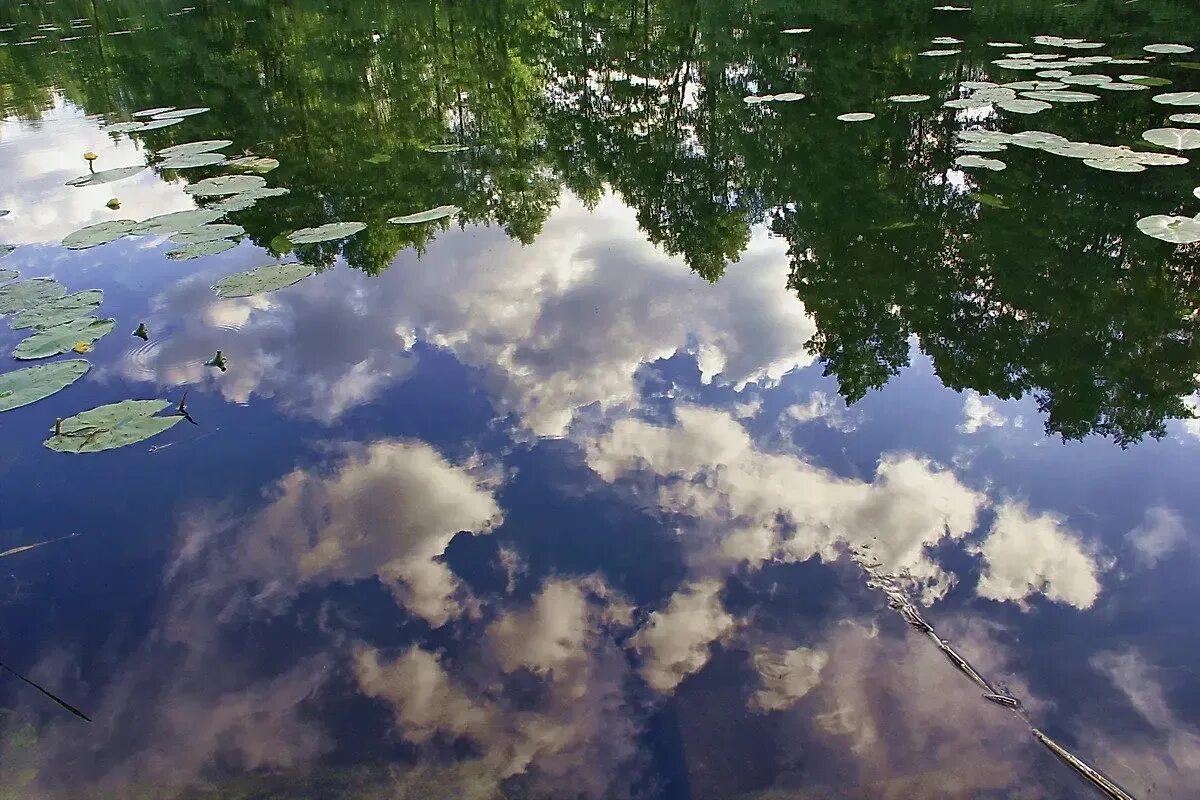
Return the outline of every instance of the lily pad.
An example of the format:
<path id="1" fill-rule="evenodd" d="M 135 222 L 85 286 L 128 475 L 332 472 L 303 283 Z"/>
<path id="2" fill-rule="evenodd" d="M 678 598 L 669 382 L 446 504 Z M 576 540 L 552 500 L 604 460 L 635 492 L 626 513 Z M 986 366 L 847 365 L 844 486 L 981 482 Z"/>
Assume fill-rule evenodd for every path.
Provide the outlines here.
<path id="1" fill-rule="evenodd" d="M 962 52 L 960 49 L 932 49 L 917 53 L 918 56 L 931 57 L 944 57 L 956 55 Z"/>
<path id="2" fill-rule="evenodd" d="M 156 117 L 145 123 L 135 132 L 139 133 L 172 126 L 178 124 L 183 121 L 183 117 Z"/>
<path id="3" fill-rule="evenodd" d="M 978 168 L 987 169 L 993 171 L 1003 171 L 1006 167 L 1005 162 L 976 155 L 960 155 L 955 160 L 955 165 L 964 168 Z"/>
<path id="4" fill-rule="evenodd" d="M 91 225 L 74 232 L 65 237 L 62 241 L 62 245 L 68 249 L 77 250 L 85 249 L 109 243 L 133 232 L 136 223 L 131 220 L 114 220 Z"/>
<path id="5" fill-rule="evenodd" d="M 810 28 L 790 28 L 786 29 L 782 29 L 781 33 L 788 34 L 802 34 L 807 33 L 813 30 Z"/>
<path id="6" fill-rule="evenodd" d="M 971 96 L 972 99 L 990 102 L 998 102 L 1016 99 L 1018 92 L 1006 87 L 994 87 L 975 91 Z"/>
<path id="7" fill-rule="evenodd" d="M 1145 234 L 1161 240 L 1176 244 L 1190 244 L 1200 241 L 1200 221 L 1193 218 L 1167 215 L 1154 215 L 1138 220 L 1137 227 Z"/>
<path id="8" fill-rule="evenodd" d="M 390 162 L 393 157 L 391 154 L 385 153 L 377 153 L 363 160 L 367 163 L 375 165 L 381 165 Z"/>
<path id="9" fill-rule="evenodd" d="M 83 187 L 99 185 L 126 179 L 141 172 L 145 169 L 145 165 L 132 165 L 125 167 L 116 168 L 80 176 L 65 183 L 69 186 Z"/>
<path id="10" fill-rule="evenodd" d="M 972 98 L 962 98 L 945 101 L 942 105 L 947 108 L 958 109 L 968 109 L 989 107 L 992 103 L 990 100 L 971 97 Z"/>
<path id="11" fill-rule="evenodd" d="M 1067 70 L 1057 69 L 1050 69 L 1037 72 L 1037 77 L 1047 79 L 1052 79 L 1056 80 L 1063 77 L 1074 74 Z"/>
<path id="12" fill-rule="evenodd" d="M 258 176 L 240 175 L 232 176 L 220 176 L 199 181 L 186 187 L 184 191 L 189 194 L 199 197 L 216 197 L 237 194 L 255 189 L 265 188 L 266 180 Z"/>
<path id="13" fill-rule="evenodd" d="M 456 144 L 435 144 L 424 147 L 424 151 L 430 153 L 453 153 L 465 151 L 469 149 L 467 146 Z"/>
<path id="14" fill-rule="evenodd" d="M 294 244 L 309 244 L 341 239 L 349 237 L 360 232 L 367 227 L 363 222 L 335 222 L 315 227 L 300 229 L 288 235 L 289 240 Z"/>
<path id="15" fill-rule="evenodd" d="M 1149 89 L 1150 87 L 1139 82 L 1109 82 L 1107 83 L 1095 84 L 1093 88 L 1109 91 L 1143 91 Z"/>
<path id="16" fill-rule="evenodd" d="M 187 245 L 181 248 L 169 251 L 166 255 L 170 260 L 189 260 L 223 253 L 236 246 L 237 242 L 229 239 L 217 239 Z"/>
<path id="17" fill-rule="evenodd" d="M 132 116 L 135 118 L 150 117 L 174 110 L 174 106 L 168 106 L 166 107 L 158 107 L 140 110 L 133 112 Z"/>
<path id="18" fill-rule="evenodd" d="M 219 297 L 226 298 L 246 297 L 272 291 L 292 285 L 313 274 L 315 268 L 301 263 L 271 264 L 245 273 L 231 275 L 216 283 L 213 287 Z"/>
<path id="19" fill-rule="evenodd" d="M 225 162 L 226 166 L 261 173 L 269 172 L 279 167 L 280 163 L 276 158 L 248 155 L 229 159 Z"/>
<path id="20" fill-rule="evenodd" d="M 1016 99 L 997 103 L 997 108 L 1014 113 L 1027 114 L 1035 114 L 1052 108 L 1052 104 L 1041 101 L 1029 99 Z"/>
<path id="21" fill-rule="evenodd" d="M 0 269 L 0 284 L 3 284 L 15 279 L 19 276 L 19 272 L 17 270 L 5 269 Z"/>
<path id="22" fill-rule="evenodd" d="M 388 222 L 392 224 L 414 224 L 430 222 L 453 216 L 457 214 L 461 211 L 461 207 L 450 205 L 436 207 L 425 211 L 409 215 L 390 218 Z"/>
<path id="23" fill-rule="evenodd" d="M 224 213 L 230 213 L 250 208 L 262 199 L 286 195 L 290 193 L 289 189 L 281 187 L 264 187 L 259 189 L 255 189 L 230 196 L 214 204 L 210 208 L 219 209 Z"/>
<path id="24" fill-rule="evenodd" d="M 87 453 L 104 451 L 138 443 L 166 431 L 184 419 L 183 415 L 154 416 L 172 404 L 163 400 L 127 400 L 98 407 L 61 421 L 44 444 L 48 449 L 70 453 Z"/>
<path id="25" fill-rule="evenodd" d="M 967 196 L 983 205 L 1006 210 L 1010 208 L 1001 198 L 995 195 L 981 192 L 971 192 Z"/>
<path id="26" fill-rule="evenodd" d="M 112 331 L 115 326 L 115 319 L 98 319 L 90 316 L 80 318 L 36 333 L 20 342 L 12 352 L 13 357 L 19 360 L 31 360 L 49 357 L 74 350 L 81 342 L 89 346 Z"/>
<path id="27" fill-rule="evenodd" d="M 210 166 L 225 162 L 225 156 L 220 153 L 191 153 L 171 157 L 159 162 L 157 166 L 163 169 L 184 169 Z"/>
<path id="28" fill-rule="evenodd" d="M 868 121 L 874 119 L 876 115 L 874 113 L 866 112 L 855 112 L 843 114 L 838 116 L 837 119 L 841 121 L 851 123 Z"/>
<path id="29" fill-rule="evenodd" d="M 1048 91 L 1052 90 L 1065 89 L 1067 84 L 1057 81 L 1033 80 L 1035 81 L 1017 81 L 1004 84 L 1003 87 L 1013 91 L 1014 93 L 1020 91 Z"/>
<path id="30" fill-rule="evenodd" d="M 129 232 L 135 235 L 159 235 L 170 234 L 208 224 L 224 216 L 225 212 L 220 210 L 207 208 L 186 210 L 155 216 L 134 224 Z"/>
<path id="31" fill-rule="evenodd" d="M 170 146 L 157 151 L 157 155 L 164 158 L 172 158 L 199 153 L 208 153 L 223 149 L 233 144 L 231 140 L 205 140 Z"/>
<path id="32" fill-rule="evenodd" d="M 961 142 L 956 145 L 956 149 L 961 152 L 968 153 L 990 153 L 1001 152 L 1007 150 L 1007 145 L 981 142 Z"/>
<path id="33" fill-rule="evenodd" d="M 0 314 L 8 314 L 21 311 L 61 297 L 65 294 L 65 288 L 55 280 L 46 278 L 36 278 L 6 285 L 0 288 Z"/>
<path id="34" fill-rule="evenodd" d="M 145 123 L 134 121 L 127 121 L 110 124 L 102 128 L 103 132 L 108 133 L 129 133 L 140 130 L 144 127 Z"/>
<path id="35" fill-rule="evenodd" d="M 1174 82 L 1165 78 L 1150 76 L 1139 76 L 1121 76 L 1121 80 L 1129 84 L 1136 85 L 1148 88 L 1153 87 L 1159 87 L 1171 85 Z"/>
<path id="36" fill-rule="evenodd" d="M 101 305 L 104 295 L 102 290 L 86 290 L 31 306 L 20 313 L 11 321 L 12 329 L 32 328 L 42 330 L 73 321 L 89 314 Z"/>
<path id="37" fill-rule="evenodd" d="M 1172 122 L 1183 124 L 1200 124 L 1200 113 L 1183 113 L 1171 115 L 1168 119 Z"/>
<path id="38" fill-rule="evenodd" d="M 28 405 L 55 394 L 78 380 L 87 373 L 91 365 L 85 359 L 71 359 L 44 365 L 39 365 L 0 374 L 0 413 Z"/>
<path id="39" fill-rule="evenodd" d="M 245 229 L 239 225 L 229 224 L 208 224 L 181 231 L 171 236 L 170 241 L 179 244 L 189 245 L 202 243 L 239 236 L 245 233 Z"/>
<path id="40" fill-rule="evenodd" d="M 1158 54 L 1181 54 L 1193 52 L 1194 48 L 1186 45 L 1169 43 L 1158 43 L 1148 45 L 1142 48 L 1144 51 Z"/>
<path id="41" fill-rule="evenodd" d="M 977 90 L 993 88 L 997 88 L 999 84 L 989 81 L 965 80 L 958 83 L 961 88 L 972 90 Z"/>
<path id="42" fill-rule="evenodd" d="M 964 40 L 949 36 L 940 36 L 931 39 L 931 44 L 942 45 L 951 45 L 962 44 Z"/>
<path id="43" fill-rule="evenodd" d="M 1160 104 L 1183 106 L 1195 105 L 1200 106 L 1200 91 L 1191 91 L 1187 92 L 1181 92 L 1160 94 L 1153 97 L 1153 101 Z"/>
<path id="44" fill-rule="evenodd" d="M 1061 79 L 1061 83 L 1069 85 L 1096 86 L 1101 84 L 1112 83 L 1113 79 L 1109 75 L 1091 74 L 1076 75 L 1068 76 Z"/>
<path id="45" fill-rule="evenodd" d="M 1145 166 L 1132 159 L 1124 158 L 1115 158 L 1111 159 L 1085 159 L 1081 162 L 1087 166 L 1093 168 L 1112 172 L 1133 173 L 1141 172 L 1145 170 Z"/>
<path id="46" fill-rule="evenodd" d="M 1022 47 L 1021 43 L 994 41 L 990 41 L 986 43 L 988 47 L 1005 48 Z"/>
<path id="47" fill-rule="evenodd" d="M 180 119 L 209 112 L 210 109 L 206 107 L 191 107 L 193 108 L 176 109 L 164 112 L 154 115 L 153 119 L 157 120 L 170 119 Z"/>
<path id="48" fill-rule="evenodd" d="M 931 96 L 924 94 L 902 94 L 898 95 L 894 95 L 887 98 L 890 102 L 899 103 L 911 103 L 922 102 L 930 100 Z"/>
<path id="49" fill-rule="evenodd" d="M 1053 102 L 1074 103 L 1091 102 L 1099 99 L 1099 95 L 1083 92 L 1067 91 L 1063 90 L 1055 91 L 1035 91 L 1022 93 L 1022 97 L 1027 99 L 1040 100 L 1044 102 Z"/>
<path id="50" fill-rule="evenodd" d="M 1180 150 L 1200 149 L 1200 131 L 1190 129 L 1170 128 L 1159 128 L 1146 131 L 1142 134 L 1142 138 L 1154 144 L 1171 149 Z"/>

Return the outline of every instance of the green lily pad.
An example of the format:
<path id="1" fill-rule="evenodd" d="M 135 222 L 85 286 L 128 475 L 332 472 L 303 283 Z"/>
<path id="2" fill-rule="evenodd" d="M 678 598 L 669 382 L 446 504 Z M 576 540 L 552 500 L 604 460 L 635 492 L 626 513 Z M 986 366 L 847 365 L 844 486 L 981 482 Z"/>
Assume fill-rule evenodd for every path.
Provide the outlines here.
<path id="1" fill-rule="evenodd" d="M 453 153 L 465 151 L 469 149 L 467 146 L 456 144 L 434 144 L 424 148 L 425 152 L 432 153 Z"/>
<path id="2" fill-rule="evenodd" d="M 1112 83 L 1113 79 L 1109 75 L 1093 74 L 1082 74 L 1069 76 L 1061 78 L 1061 83 L 1069 85 L 1096 86 L 1101 84 Z"/>
<path id="3" fill-rule="evenodd" d="M 1200 91 L 1168 93 L 1153 96 L 1153 101 L 1160 104 L 1184 106 L 1195 105 L 1200 105 Z"/>
<path id="4" fill-rule="evenodd" d="M 156 117 L 141 125 L 135 132 L 139 133 L 171 126 L 178 124 L 184 120 L 180 117 Z"/>
<path id="5" fill-rule="evenodd" d="M 236 246 L 237 242 L 229 239 L 219 239 L 189 244 L 181 248 L 169 251 L 166 255 L 169 260 L 189 260 L 223 253 Z"/>
<path id="6" fill-rule="evenodd" d="M 1070 71 L 1061 69 L 1048 69 L 1050 70 L 1037 71 L 1036 76 L 1043 79 L 1056 80 L 1072 74 Z"/>
<path id="7" fill-rule="evenodd" d="M 170 119 L 180 119 L 208 112 L 210 109 L 206 107 L 194 107 L 192 108 L 176 109 L 164 112 L 154 115 L 153 119 L 157 120 Z"/>
<path id="8" fill-rule="evenodd" d="M 44 443 L 47 448 L 60 452 L 73 453 L 92 453 L 123 447 L 143 441 L 164 432 L 180 422 L 184 417 L 180 415 L 154 416 L 170 406 L 169 402 L 161 400 L 126 400 L 118 403 L 101 406 L 63 420 Z"/>
<path id="9" fill-rule="evenodd" d="M 1035 114 L 1052 108 L 1051 104 L 1039 100 L 1023 99 L 1016 99 L 997 103 L 997 108 L 1014 113 L 1027 114 Z"/>
<path id="10" fill-rule="evenodd" d="M 165 107 L 158 107 L 145 109 L 133 112 L 132 116 L 135 118 L 151 117 L 160 114 L 174 110 L 174 106 L 169 106 Z"/>
<path id="11" fill-rule="evenodd" d="M 1180 44 L 1162 43 L 1144 45 L 1143 50 L 1147 52 L 1159 54 L 1181 54 L 1193 52 L 1194 48 L 1190 46 Z"/>
<path id="12" fill-rule="evenodd" d="M 225 213 L 230 213 L 243 210 L 252 207 L 262 199 L 286 195 L 290 193 L 289 189 L 281 187 L 263 187 L 229 196 L 209 207 L 213 209 L 219 209 Z"/>
<path id="13" fill-rule="evenodd" d="M 145 169 L 145 165 L 131 165 L 131 166 L 116 168 L 80 176 L 68 181 L 65 185 L 76 187 L 84 187 L 104 184 L 126 179 L 141 172 Z"/>
<path id="14" fill-rule="evenodd" d="M 1172 122 L 1183 124 L 1200 124 L 1200 113 L 1183 113 L 1171 115 L 1168 119 Z"/>
<path id="15" fill-rule="evenodd" d="M 113 220 L 85 227 L 66 236 L 62 241 L 62 245 L 68 249 L 77 250 L 85 249 L 109 243 L 133 232 L 136 224 L 133 220 Z"/>
<path id="16" fill-rule="evenodd" d="M 960 155 L 955 160 L 955 165 L 962 168 L 978 168 L 987 169 L 993 171 L 1003 171 L 1006 167 L 1005 162 L 976 155 Z"/>
<path id="17" fill-rule="evenodd" d="M 1150 76 L 1137 76 L 1133 77 L 1121 76 L 1121 79 L 1127 83 L 1145 87 L 1159 87 L 1171 85 L 1174 82 L 1165 78 Z"/>
<path id="18" fill-rule="evenodd" d="M 170 157 L 156 164 L 160 169 L 184 169 L 195 168 L 220 164 L 225 161 L 225 156 L 220 153 L 191 153 Z"/>
<path id="19" fill-rule="evenodd" d="M 184 245 L 197 244 L 239 236 L 245 233 L 245 229 L 239 225 L 229 224 L 208 224 L 181 231 L 171 236 L 170 241 L 175 243 Z"/>
<path id="20" fill-rule="evenodd" d="M 289 234 L 288 238 L 294 244 L 309 244 L 346 238 L 366 229 L 366 224 L 359 222 L 335 222 L 315 227 L 301 229 Z"/>
<path id="21" fill-rule="evenodd" d="M 1045 102 L 1079 103 L 1086 102 L 1091 102 L 1099 99 L 1099 95 L 1083 92 L 1059 90 L 1053 91 L 1043 91 L 1023 92 L 1021 96 L 1027 99 L 1038 100 Z"/>
<path id="22" fill-rule="evenodd" d="M 1200 221 L 1190 217 L 1186 217 L 1166 215 L 1153 215 L 1137 221 L 1137 227 L 1144 233 L 1152 237 L 1176 244 L 1188 244 L 1200 242 Z"/>
<path id="23" fill-rule="evenodd" d="M 36 278 L 0 286 L 0 314 L 8 314 L 21 311 L 61 297 L 65 294 L 65 288 L 55 280 L 46 278 Z"/>
<path id="24" fill-rule="evenodd" d="M 5 269 L 0 269 L 0 284 L 3 284 L 15 279 L 19 276 L 19 272 L 17 270 Z"/>
<path id="25" fill-rule="evenodd" d="M 868 121 L 874 119 L 876 115 L 874 113 L 866 112 L 854 112 L 850 113 L 842 114 L 836 118 L 840 121 L 851 123 Z"/>
<path id="26" fill-rule="evenodd" d="M 782 29 L 781 33 L 788 34 L 802 34 L 811 32 L 813 30 L 810 28 L 790 28 L 786 29 Z"/>
<path id="27" fill-rule="evenodd" d="M 115 325 L 115 319 L 98 319 L 90 316 L 81 318 L 36 333 L 20 342 L 12 352 L 13 357 L 19 360 L 31 360 L 49 357 L 70 351 L 82 342 L 89 346 L 112 331 Z"/>
<path id="28" fill-rule="evenodd" d="M 1126 91 L 1144 91 L 1151 87 L 1138 82 L 1107 82 L 1109 83 L 1096 84 L 1093 88 L 1109 91 L 1115 91 L 1119 92 Z"/>
<path id="29" fill-rule="evenodd" d="M 1017 81 L 1004 84 L 1002 88 L 1007 88 L 1015 93 L 1019 91 L 1047 91 L 1052 90 L 1065 89 L 1067 84 L 1057 81 L 1033 80 L 1029 81 Z"/>
<path id="30" fill-rule="evenodd" d="M 452 205 L 445 205 L 409 215 L 390 218 L 388 222 L 392 224 L 414 224 L 430 222 L 453 216 L 457 214 L 462 210 L 460 207 Z"/>
<path id="31" fill-rule="evenodd" d="M 367 163 L 375 165 L 381 165 L 390 162 L 393 157 L 391 154 L 383 153 L 377 153 L 363 160 Z"/>
<path id="32" fill-rule="evenodd" d="M 11 326 L 14 330 L 27 328 L 46 329 L 75 320 L 89 314 L 101 305 L 104 295 L 102 290 L 86 290 L 41 303 L 23 310 L 11 321 Z"/>
<path id="33" fill-rule="evenodd" d="M 1180 150 L 1200 149 L 1200 131 L 1191 129 L 1171 128 L 1159 128 L 1146 131 L 1142 134 L 1142 138 L 1154 144 L 1171 149 Z"/>
<path id="34" fill-rule="evenodd" d="M 225 162 L 225 165 L 234 168 L 248 170 L 253 172 L 262 173 L 270 172 L 280 166 L 280 162 L 274 158 L 258 156 L 242 156 L 229 159 Z"/>
<path id="35" fill-rule="evenodd" d="M 1111 158 L 1109 159 L 1085 159 L 1081 162 L 1087 166 L 1093 168 L 1112 172 L 1135 173 L 1144 171 L 1147 168 L 1133 159 L 1125 158 Z"/>
<path id="36" fill-rule="evenodd" d="M 971 192 L 967 196 L 983 205 L 1004 210 L 1011 208 L 1001 198 L 993 194 L 978 192 Z"/>
<path id="37" fill-rule="evenodd" d="M 0 374 L 0 413 L 28 405 L 55 394 L 81 378 L 91 368 L 89 362 L 79 359 L 73 359 L 35 366 Z"/>
<path id="38" fill-rule="evenodd" d="M 221 176 L 199 181 L 186 187 L 184 191 L 189 194 L 199 197 L 215 197 L 233 195 L 252 190 L 264 188 L 266 183 L 264 179 L 258 176 L 239 175 Z"/>
<path id="39" fill-rule="evenodd" d="M 315 268 L 301 263 L 271 264 L 245 273 L 231 275 L 216 283 L 213 287 L 219 297 L 226 298 L 246 297 L 272 291 L 292 285 L 313 274 Z"/>
<path id="40" fill-rule="evenodd" d="M 990 47 L 1001 48 L 1007 48 L 1022 47 L 1021 43 L 997 41 L 990 41 L 985 44 Z"/>
<path id="41" fill-rule="evenodd" d="M 961 142 L 954 145 L 957 151 L 967 153 L 992 153 L 1004 151 L 1008 149 L 1007 145 L 994 143 L 982 142 Z"/>
<path id="42" fill-rule="evenodd" d="M 932 49 L 930 50 L 922 51 L 917 53 L 918 56 L 931 57 L 944 57 L 956 55 L 962 52 L 960 49 Z"/>
<path id="43" fill-rule="evenodd" d="M 953 45 L 962 44 L 964 40 L 949 36 L 940 36 L 931 39 L 931 44 L 940 45 Z"/>
<path id="44" fill-rule="evenodd" d="M 215 209 L 205 209 L 178 211 L 152 217 L 137 223 L 133 223 L 130 233 L 134 235 L 159 235 L 170 234 L 208 224 L 224 216 L 225 212 Z"/>
<path id="45" fill-rule="evenodd" d="M 928 101 L 931 97 L 925 94 L 901 94 L 899 95 L 894 95 L 887 98 L 890 102 L 899 103 L 912 103 Z"/>
<path id="46" fill-rule="evenodd" d="M 229 140 L 205 140 L 170 146 L 157 151 L 157 155 L 164 158 L 173 158 L 185 155 L 214 152 L 226 148 L 234 143 Z"/>
<path id="47" fill-rule="evenodd" d="M 134 121 L 128 121 L 124 122 L 120 122 L 107 125 L 102 128 L 103 132 L 108 133 L 130 133 L 142 129 L 145 123 Z"/>
<path id="48" fill-rule="evenodd" d="M 985 99 L 970 97 L 972 98 L 962 98 L 945 101 L 942 105 L 947 108 L 958 109 L 963 109 L 984 108 L 992 105 L 992 101 Z"/>

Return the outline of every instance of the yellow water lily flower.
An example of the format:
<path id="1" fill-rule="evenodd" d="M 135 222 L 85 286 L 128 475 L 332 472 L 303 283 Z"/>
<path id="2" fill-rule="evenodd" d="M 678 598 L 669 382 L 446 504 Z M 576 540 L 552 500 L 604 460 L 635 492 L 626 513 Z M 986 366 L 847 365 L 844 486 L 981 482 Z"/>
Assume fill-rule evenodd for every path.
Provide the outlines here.
<path id="1" fill-rule="evenodd" d="M 81 340 L 76 342 L 72 349 L 74 352 L 82 354 L 87 353 L 93 350 L 93 345 L 86 341 Z"/>

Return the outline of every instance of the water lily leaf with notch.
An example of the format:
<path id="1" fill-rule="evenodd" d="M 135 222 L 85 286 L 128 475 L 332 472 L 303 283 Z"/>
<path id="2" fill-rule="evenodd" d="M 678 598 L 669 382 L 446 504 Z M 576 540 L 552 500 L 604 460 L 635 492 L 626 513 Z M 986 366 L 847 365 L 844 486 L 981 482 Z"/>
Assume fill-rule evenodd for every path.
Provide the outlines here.
<path id="1" fill-rule="evenodd" d="M 89 371 L 91 365 L 87 361 L 80 359 L 73 359 L 35 366 L 0 374 L 0 413 L 28 405 L 55 394 L 78 380 Z"/>
<path id="2" fill-rule="evenodd" d="M 247 155 L 228 159 L 224 165 L 235 168 L 247 170 L 259 173 L 267 173 L 279 167 L 280 163 L 277 159 L 269 157 Z"/>
<path id="3" fill-rule="evenodd" d="M 457 214 L 462 210 L 460 207 L 452 205 L 445 205 L 408 215 L 395 217 L 388 219 L 388 222 L 392 224 L 416 224 L 429 222 L 453 216 Z"/>
<path id="4" fill-rule="evenodd" d="M 171 158 L 198 153 L 208 153 L 223 149 L 233 144 L 232 140 L 204 140 L 171 146 L 157 151 L 158 157 Z"/>
<path id="5" fill-rule="evenodd" d="M 46 329 L 75 320 L 89 314 L 101 305 L 104 295 L 103 290 L 86 290 L 41 303 L 23 310 L 11 321 L 11 326 L 14 330 L 27 328 Z"/>
<path id="6" fill-rule="evenodd" d="M 469 149 L 467 146 L 456 144 L 435 144 L 424 147 L 424 151 L 430 153 L 453 153 L 465 151 Z"/>
<path id="7" fill-rule="evenodd" d="M 61 297 L 65 294 L 65 288 L 55 280 L 44 278 L 36 278 L 0 286 L 0 314 L 8 314 L 21 311 Z"/>
<path id="8" fill-rule="evenodd" d="M 225 238 L 189 244 L 181 248 L 169 251 L 166 255 L 169 260 L 189 260 L 223 253 L 237 245 L 236 241 Z"/>
<path id="9" fill-rule="evenodd" d="M 1200 131 L 1191 129 L 1171 128 L 1159 128 L 1146 131 L 1142 134 L 1142 138 L 1151 143 L 1174 150 L 1187 150 L 1200 148 Z"/>
<path id="10" fill-rule="evenodd" d="M 976 155 L 960 155 L 955 160 L 955 165 L 962 168 L 981 168 L 993 171 L 1001 171 L 1005 169 L 1007 165 L 1001 160 L 991 159 Z"/>
<path id="11" fill-rule="evenodd" d="M 1200 221 L 1193 218 L 1167 215 L 1153 215 L 1148 217 L 1140 219 L 1137 223 L 1139 230 L 1149 236 L 1175 244 L 1190 244 L 1200 241 Z"/>
<path id="12" fill-rule="evenodd" d="M 134 224 L 129 232 L 134 235 L 159 235 L 170 234 L 208 224 L 224 216 L 225 212 L 220 210 L 206 208 L 180 211 L 155 216 Z"/>
<path id="13" fill-rule="evenodd" d="M 156 164 L 160 169 L 185 169 L 209 166 L 225 162 L 225 156 L 220 153 L 189 153 L 170 157 Z"/>
<path id="14" fill-rule="evenodd" d="M 210 109 L 206 107 L 191 107 L 193 108 L 176 109 L 164 112 L 154 115 L 153 119 L 157 120 L 170 119 L 180 119 L 209 112 Z"/>
<path id="15" fill-rule="evenodd" d="M 231 176 L 221 176 L 205 179 L 185 187 L 184 192 L 197 197 L 217 197 L 237 194 L 257 189 L 265 188 L 266 182 L 264 178 L 258 176 L 242 175 L 235 175 Z"/>
<path id="16" fill-rule="evenodd" d="M 65 185 L 76 187 L 84 187 L 104 184 L 126 179 L 141 172 L 145 169 L 145 165 L 131 165 L 131 166 L 116 168 L 77 177 L 69 181 Z"/>
<path id="17" fill-rule="evenodd" d="M 61 242 L 65 248 L 75 250 L 81 250 L 109 243 L 133 232 L 136 223 L 131 220 L 112 220 L 87 226 L 68 235 Z"/>
<path id="18" fill-rule="evenodd" d="M 245 233 L 245 229 L 239 225 L 231 224 L 208 224 L 181 231 L 171 236 L 170 241 L 179 244 L 189 245 L 202 243 L 239 236 Z"/>
<path id="19" fill-rule="evenodd" d="M 220 298 L 234 298 L 247 297 L 280 289 L 295 284 L 314 273 L 314 267 L 302 263 L 271 264 L 254 270 L 228 276 L 212 286 Z"/>
<path id="20" fill-rule="evenodd" d="M 366 228 L 365 222 L 336 222 L 314 227 L 297 230 L 288 235 L 289 240 L 294 244 L 310 244 L 347 238 L 360 232 Z"/>
<path id="21" fill-rule="evenodd" d="M 68 453 L 90 453 L 114 449 L 138 443 L 164 432 L 185 419 L 182 415 L 154 416 L 171 405 L 167 400 L 126 400 L 98 407 L 61 421 L 56 432 L 51 428 L 51 435 L 43 444 L 51 450 Z"/>
<path id="22" fill-rule="evenodd" d="M 13 357 L 19 360 L 31 360 L 49 357 L 71 351 L 80 343 L 91 345 L 112 331 L 115 326 L 115 319 L 98 319 L 90 316 L 81 318 L 36 333 L 22 341 L 15 347 L 12 353 Z"/>
<path id="23" fill-rule="evenodd" d="M 1169 121 L 1182 124 L 1200 124 L 1200 113 L 1182 113 L 1180 114 L 1174 114 L 1169 117 Z"/>
<path id="24" fill-rule="evenodd" d="M 1160 104 L 1181 106 L 1200 105 L 1200 91 L 1183 92 L 1167 93 L 1154 96 L 1153 101 Z"/>
<path id="25" fill-rule="evenodd" d="M 1144 46 L 1143 50 L 1147 52 L 1159 54 L 1180 54 L 1193 52 L 1194 48 L 1186 45 L 1170 43 L 1157 43 Z"/>

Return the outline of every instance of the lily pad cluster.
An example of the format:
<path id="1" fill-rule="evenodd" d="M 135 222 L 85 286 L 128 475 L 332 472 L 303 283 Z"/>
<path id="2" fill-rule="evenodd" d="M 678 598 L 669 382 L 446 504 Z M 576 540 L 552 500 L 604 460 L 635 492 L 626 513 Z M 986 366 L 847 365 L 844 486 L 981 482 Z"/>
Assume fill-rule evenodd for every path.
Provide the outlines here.
<path id="1" fill-rule="evenodd" d="M 1003 151 L 1012 146 L 1041 151 L 1052 155 L 1079 159 L 1088 167 L 1115 172 L 1140 172 L 1151 166 L 1174 166 L 1188 163 L 1188 159 L 1173 154 L 1135 150 L 1131 148 L 1073 141 L 1059 135 L 1041 131 L 1029 130 L 1011 134 L 999 131 L 973 129 L 956 133 L 956 149 L 970 153 Z"/>

